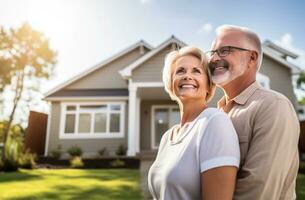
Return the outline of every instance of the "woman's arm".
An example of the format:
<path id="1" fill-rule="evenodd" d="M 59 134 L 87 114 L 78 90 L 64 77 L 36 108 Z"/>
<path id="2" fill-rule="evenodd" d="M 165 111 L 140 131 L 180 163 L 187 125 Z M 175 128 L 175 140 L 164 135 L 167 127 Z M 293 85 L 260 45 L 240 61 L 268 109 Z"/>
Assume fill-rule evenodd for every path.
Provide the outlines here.
<path id="1" fill-rule="evenodd" d="M 202 200 L 232 200 L 235 186 L 237 170 L 237 168 L 233 166 L 221 166 L 223 167 L 219 167 L 208 170 L 202 173 L 201 174 L 201 182 L 202 196 Z"/>
<path id="2" fill-rule="evenodd" d="M 229 117 L 224 113 L 218 113 L 214 115 L 209 121 L 206 128 L 203 136 L 201 139 L 199 155 L 201 172 L 200 176 L 201 180 L 201 185 L 202 199 L 207 200 L 232 200 L 235 188 L 236 178 L 240 160 L 240 155 L 238 137 L 236 133 L 232 123 Z"/>

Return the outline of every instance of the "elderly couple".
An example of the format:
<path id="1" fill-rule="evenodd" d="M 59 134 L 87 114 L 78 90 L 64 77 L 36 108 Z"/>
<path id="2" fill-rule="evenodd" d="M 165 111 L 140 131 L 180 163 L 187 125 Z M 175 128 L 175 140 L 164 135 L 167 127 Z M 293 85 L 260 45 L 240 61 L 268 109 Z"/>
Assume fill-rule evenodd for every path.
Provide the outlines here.
<path id="1" fill-rule="evenodd" d="M 195 47 L 186 47 L 168 54 L 166 58 L 163 74 L 165 89 L 173 100 L 179 104 L 181 116 L 180 123 L 172 127 L 162 137 L 156 159 L 149 170 L 148 181 L 149 189 L 154 199 L 167 200 L 227 200 L 231 199 L 252 200 L 291 200 L 296 198 L 295 191 L 295 185 L 299 162 L 297 145 L 299 134 L 299 126 L 298 119 L 292 104 L 286 97 L 279 93 L 262 88 L 256 81 L 256 75 L 259 70 L 262 60 L 262 48 L 258 36 L 247 28 L 225 25 L 218 28 L 216 37 L 212 44 L 210 51 L 205 54 L 199 49 Z M 225 95 L 218 103 L 218 108 L 209 108 L 207 104 L 214 94 L 215 84 L 223 90 Z"/>

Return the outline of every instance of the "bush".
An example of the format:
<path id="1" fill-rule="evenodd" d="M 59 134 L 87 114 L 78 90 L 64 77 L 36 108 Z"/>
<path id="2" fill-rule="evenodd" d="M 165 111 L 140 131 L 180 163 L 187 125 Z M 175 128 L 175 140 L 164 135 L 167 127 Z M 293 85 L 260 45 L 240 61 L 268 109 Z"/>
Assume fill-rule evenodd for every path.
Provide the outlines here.
<path id="1" fill-rule="evenodd" d="M 5 147 L 5 158 L 6 159 L 2 160 L 2 169 L 5 171 L 16 171 L 18 168 L 19 163 L 18 161 L 23 151 L 23 143 L 22 143 L 19 141 L 11 140 L 13 139 L 9 138 L 6 143 L 4 149 Z"/>
<path id="2" fill-rule="evenodd" d="M 10 172 L 13 172 L 18 170 L 18 164 L 17 162 L 13 162 L 9 160 L 7 160 L 7 159 L 3 161 L 1 165 L 3 166 L 1 168 L 0 171 Z"/>
<path id="3" fill-rule="evenodd" d="M 109 164 L 113 167 L 123 167 L 125 164 L 125 162 L 119 159 L 116 159 Z"/>
<path id="4" fill-rule="evenodd" d="M 82 149 L 80 147 L 76 146 L 71 146 L 67 151 L 71 157 L 81 156 L 82 154 Z"/>
<path id="5" fill-rule="evenodd" d="M 35 161 L 37 157 L 36 154 L 32 154 L 28 149 L 27 151 L 24 152 L 26 153 L 24 153 L 19 157 L 18 162 L 20 168 L 29 169 L 34 169 L 36 167 L 36 163 Z"/>
<path id="6" fill-rule="evenodd" d="M 107 154 L 109 153 L 106 147 L 103 148 L 98 151 L 98 154 L 101 156 L 109 155 Z"/>
<path id="7" fill-rule="evenodd" d="M 125 146 L 121 144 L 120 146 L 119 144 L 119 146 L 115 153 L 116 153 L 117 156 L 122 156 L 126 155 L 127 150 L 127 146 L 126 148 Z"/>
<path id="8" fill-rule="evenodd" d="M 50 156 L 55 159 L 58 160 L 61 158 L 62 152 L 61 147 L 62 146 L 58 145 L 57 149 L 53 149 L 50 153 Z"/>
<path id="9" fill-rule="evenodd" d="M 3 159 L 0 167 L 5 171 L 16 171 L 20 165 L 19 161 L 25 153 L 26 152 L 24 146 L 24 137 L 25 131 L 22 127 L 22 126 L 18 124 L 15 124 L 11 126 L 8 137 L 6 143 L 2 148 L 6 148 L 5 149 L 4 161 Z M 4 127 L 7 123 L 7 121 L 4 121 L 0 122 L 0 139 L 3 140 L 4 128 Z M 1 153 L 2 155 L 2 151 L 1 149 Z"/>
<path id="10" fill-rule="evenodd" d="M 70 166 L 73 168 L 83 168 L 84 164 L 81 157 L 80 156 L 77 156 L 73 157 L 70 161 Z"/>

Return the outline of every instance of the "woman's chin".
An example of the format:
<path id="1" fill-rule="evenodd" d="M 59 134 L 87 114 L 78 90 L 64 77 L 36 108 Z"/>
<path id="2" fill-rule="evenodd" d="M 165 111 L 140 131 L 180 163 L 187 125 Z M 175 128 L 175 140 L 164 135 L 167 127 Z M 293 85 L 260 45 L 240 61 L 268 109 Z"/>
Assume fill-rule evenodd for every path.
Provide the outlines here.
<path id="1" fill-rule="evenodd" d="M 198 96 L 193 94 L 181 94 L 177 97 L 181 100 L 180 101 L 184 102 L 189 101 L 190 101 L 198 99 Z"/>

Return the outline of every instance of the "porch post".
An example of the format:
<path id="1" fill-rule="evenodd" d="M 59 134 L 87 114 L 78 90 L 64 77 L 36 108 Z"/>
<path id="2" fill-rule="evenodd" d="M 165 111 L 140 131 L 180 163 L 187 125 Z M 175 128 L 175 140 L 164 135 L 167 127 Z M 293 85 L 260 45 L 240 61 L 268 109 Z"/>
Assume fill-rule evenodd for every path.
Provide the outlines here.
<path id="1" fill-rule="evenodd" d="M 139 153 L 140 151 L 140 105 L 141 99 L 137 97 L 136 100 L 136 111 L 135 114 L 136 112 L 135 120 L 136 118 L 135 123 L 135 153 Z"/>
<path id="2" fill-rule="evenodd" d="M 136 98 L 137 91 L 137 87 L 134 86 L 131 79 L 129 79 L 129 96 L 128 123 L 128 150 L 127 152 L 128 156 L 135 156 L 136 152 L 137 149 L 136 144 L 140 142 L 136 141 L 137 137 L 136 130 L 136 102 L 137 96 Z"/>

